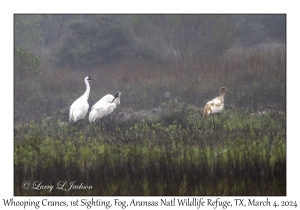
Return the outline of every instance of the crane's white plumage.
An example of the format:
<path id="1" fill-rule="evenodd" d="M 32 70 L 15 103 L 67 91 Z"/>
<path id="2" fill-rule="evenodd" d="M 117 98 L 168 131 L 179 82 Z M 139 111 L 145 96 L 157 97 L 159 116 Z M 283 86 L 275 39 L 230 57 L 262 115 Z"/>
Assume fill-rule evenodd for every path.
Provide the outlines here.
<path id="1" fill-rule="evenodd" d="M 221 112 L 223 110 L 224 106 L 224 97 L 227 91 L 228 90 L 224 87 L 221 87 L 220 90 L 220 96 L 215 98 L 207 103 L 204 108 L 203 115 L 204 117 L 208 117 L 206 116 L 214 114 Z"/>
<path id="2" fill-rule="evenodd" d="M 75 124 L 80 120 L 84 118 L 87 113 L 89 108 L 88 99 L 90 91 L 90 88 L 89 81 L 93 79 L 92 78 L 88 76 L 84 79 L 86 85 L 86 89 L 85 93 L 72 104 L 69 109 L 70 110 L 69 115 L 69 122 L 71 123 L 75 123 Z"/>
<path id="3" fill-rule="evenodd" d="M 101 118 L 112 113 L 117 106 L 118 105 L 120 104 L 120 98 L 121 92 L 119 92 L 115 94 L 115 96 L 108 94 L 101 98 L 97 103 L 92 106 L 91 111 L 89 115 L 89 122 L 92 123 L 96 120 L 96 119 Z"/>

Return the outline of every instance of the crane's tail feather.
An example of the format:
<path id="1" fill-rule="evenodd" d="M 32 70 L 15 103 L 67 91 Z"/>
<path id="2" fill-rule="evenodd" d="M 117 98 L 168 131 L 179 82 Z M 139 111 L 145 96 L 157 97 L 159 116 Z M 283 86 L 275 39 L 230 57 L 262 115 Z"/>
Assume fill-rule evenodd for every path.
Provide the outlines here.
<path id="1" fill-rule="evenodd" d="M 210 113 L 210 109 L 208 105 L 207 104 L 204 108 L 203 113 L 203 117 L 207 117 Z"/>

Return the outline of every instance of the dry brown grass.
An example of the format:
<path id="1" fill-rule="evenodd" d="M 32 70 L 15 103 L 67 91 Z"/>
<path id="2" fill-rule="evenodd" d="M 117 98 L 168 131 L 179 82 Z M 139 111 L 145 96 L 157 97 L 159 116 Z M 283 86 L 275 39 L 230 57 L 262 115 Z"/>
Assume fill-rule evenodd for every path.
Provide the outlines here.
<path id="1" fill-rule="evenodd" d="M 26 76 L 20 79 L 15 77 L 15 122 L 21 120 L 38 120 L 52 115 L 55 111 L 63 109 L 68 110 L 71 103 L 83 94 L 85 90 L 84 77 L 88 75 L 95 79 L 91 82 L 90 105 L 96 102 L 104 95 L 109 93 L 122 92 L 121 103 L 122 107 L 136 109 L 146 109 L 158 107 L 163 99 L 163 94 L 167 91 L 171 93 L 171 98 L 201 107 L 205 105 L 206 101 L 217 95 L 220 87 L 224 86 L 229 90 L 226 99 L 226 105 L 255 110 L 267 107 L 274 107 L 285 110 L 286 80 L 286 64 L 285 45 L 273 43 L 268 45 L 262 45 L 246 49 L 230 49 L 223 56 L 209 59 L 194 58 L 193 63 L 182 63 L 177 61 L 165 63 L 152 63 L 144 61 L 123 61 L 116 64 L 88 69 L 77 68 L 73 70 L 69 67 L 59 68 L 54 67 L 47 63 L 43 63 L 42 75 L 31 78 Z"/>
<path id="2" fill-rule="evenodd" d="M 195 58 L 192 64 L 173 62 L 162 64 L 123 61 L 117 64 L 90 69 L 72 69 L 68 67 L 59 69 L 44 63 L 42 75 L 34 77 L 23 77 L 15 80 L 15 151 L 14 155 L 15 173 L 15 195 L 37 195 L 44 192 L 23 190 L 21 183 L 25 180 L 42 180 L 49 183 L 70 178 L 77 180 L 82 180 L 95 186 L 95 191 L 87 193 L 94 195 L 286 195 L 286 66 L 285 47 L 274 45 L 260 46 L 248 49 L 232 49 L 221 57 L 206 59 Z M 158 113 L 153 119 L 141 120 L 133 117 L 128 119 L 113 116 L 111 125 L 105 132 L 96 124 L 78 127 L 62 126 L 57 121 L 68 121 L 68 109 L 72 102 L 85 92 L 84 78 L 87 74 L 93 78 L 89 102 L 91 106 L 107 93 L 122 92 L 121 105 L 115 112 L 127 110 L 151 110 L 161 106 L 166 111 Z M 225 86 L 228 91 L 225 97 L 225 107 L 221 117 L 216 119 L 216 130 L 211 129 L 212 125 L 211 120 L 202 118 L 201 109 L 207 101 L 218 94 L 221 86 Z M 82 192 L 74 191 L 66 193 L 52 191 L 53 195 L 77 195 Z M 163 97 L 165 91 L 170 92 L 170 99 L 166 102 Z M 46 118 L 50 118 L 49 123 L 42 123 Z M 250 115 L 250 112 L 263 114 Z M 58 111 L 65 114 L 57 115 Z M 212 170 L 202 170 L 208 167 Z"/>

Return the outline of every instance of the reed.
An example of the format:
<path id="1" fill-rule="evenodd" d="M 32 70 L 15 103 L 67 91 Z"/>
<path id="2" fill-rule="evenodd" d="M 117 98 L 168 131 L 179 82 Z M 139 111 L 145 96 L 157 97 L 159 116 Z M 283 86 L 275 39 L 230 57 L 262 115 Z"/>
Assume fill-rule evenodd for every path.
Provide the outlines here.
<path id="1" fill-rule="evenodd" d="M 41 73 L 35 76 L 19 78 L 15 76 L 14 116 L 14 195 L 278 195 L 286 195 L 286 64 L 285 49 L 283 45 L 273 43 L 269 45 L 262 45 L 247 49 L 231 49 L 220 57 L 203 60 L 195 58 L 193 63 L 170 62 L 166 63 L 149 63 L 145 61 L 137 61 L 133 62 L 123 61 L 117 64 L 90 69 L 57 69 L 49 64 L 43 63 Z M 77 126 L 65 126 L 62 122 L 68 121 L 68 110 L 73 101 L 80 96 L 85 89 L 83 78 L 88 75 L 95 79 L 91 85 L 89 104 L 93 104 L 106 94 L 122 91 L 121 104 L 108 119 L 107 129 L 101 129 L 97 122 L 89 126 L 87 118 Z M 43 190 L 23 189 L 21 184 L 25 181 L 32 183 L 37 180 L 56 186 L 59 181 L 82 183 L 93 186 L 91 190 L 75 190 L 65 191 L 54 189 L 50 192 Z M 225 106 L 220 116 L 215 117 L 215 130 L 211 118 L 202 118 L 204 104 L 217 94 L 222 85 L 228 90 L 225 100 Z M 168 97 L 163 96 L 168 91 Z"/>

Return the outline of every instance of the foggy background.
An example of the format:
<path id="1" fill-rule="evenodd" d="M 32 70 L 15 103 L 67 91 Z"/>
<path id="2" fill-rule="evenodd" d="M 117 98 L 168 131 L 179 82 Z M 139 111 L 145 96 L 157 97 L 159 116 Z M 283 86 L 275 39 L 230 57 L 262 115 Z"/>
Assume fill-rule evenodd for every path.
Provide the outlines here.
<path id="1" fill-rule="evenodd" d="M 14 19 L 14 122 L 19 123 L 37 120 L 68 121 L 68 109 L 73 102 L 85 92 L 84 78 L 88 75 L 96 80 L 90 83 L 91 89 L 89 101 L 90 107 L 106 94 L 113 94 L 121 90 L 121 106 L 117 111 L 140 110 L 149 110 L 160 107 L 165 100 L 174 100 L 200 107 L 204 107 L 205 103 L 218 95 L 221 86 L 227 87 L 228 93 L 225 100 L 227 108 L 239 108 L 248 110 L 252 112 L 268 109 L 285 110 L 286 96 L 285 44 L 286 40 L 286 15 L 276 14 L 258 15 L 29 15 L 15 14 Z"/>

